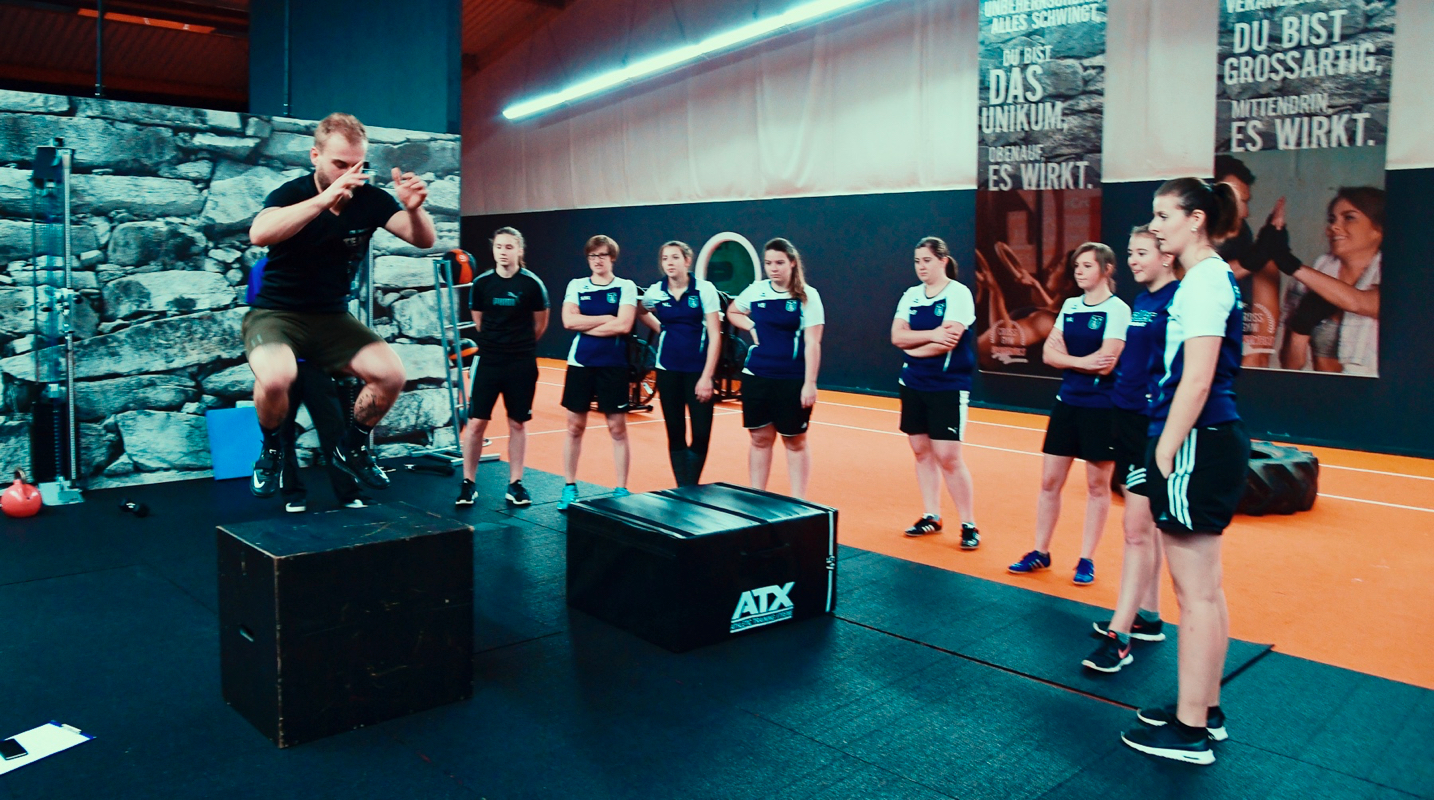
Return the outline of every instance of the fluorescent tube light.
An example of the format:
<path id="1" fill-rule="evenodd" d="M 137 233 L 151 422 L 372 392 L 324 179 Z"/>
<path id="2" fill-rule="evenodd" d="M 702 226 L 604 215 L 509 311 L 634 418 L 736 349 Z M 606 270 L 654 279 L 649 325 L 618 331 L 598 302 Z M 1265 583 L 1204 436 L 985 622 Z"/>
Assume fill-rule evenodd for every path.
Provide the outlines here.
<path id="1" fill-rule="evenodd" d="M 501 112 L 508 120 L 518 120 L 598 93 L 613 87 L 663 72 L 711 53 L 755 40 L 784 28 L 791 28 L 818 18 L 870 3 L 875 0 L 811 0 L 795 6 L 780 14 L 747 24 L 730 31 L 712 36 L 696 44 L 688 45 L 634 62 L 624 67 L 603 73 L 555 92 L 514 103 Z"/>

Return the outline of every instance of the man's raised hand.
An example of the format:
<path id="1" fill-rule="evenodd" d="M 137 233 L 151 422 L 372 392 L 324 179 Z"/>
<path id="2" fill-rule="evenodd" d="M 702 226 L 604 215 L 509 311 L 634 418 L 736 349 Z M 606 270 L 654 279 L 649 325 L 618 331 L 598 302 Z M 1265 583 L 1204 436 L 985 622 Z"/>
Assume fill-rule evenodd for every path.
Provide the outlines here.
<path id="1" fill-rule="evenodd" d="M 393 167 L 391 174 L 397 196 L 400 202 L 407 211 L 412 212 L 417 211 L 426 201 L 429 192 L 424 181 L 411 172 L 402 172 L 399 168 Z"/>
<path id="2" fill-rule="evenodd" d="M 363 163 L 359 162 L 345 171 L 324 191 L 325 206 L 336 213 L 341 212 L 351 199 L 356 188 L 368 181 L 368 176 L 363 173 Z"/>

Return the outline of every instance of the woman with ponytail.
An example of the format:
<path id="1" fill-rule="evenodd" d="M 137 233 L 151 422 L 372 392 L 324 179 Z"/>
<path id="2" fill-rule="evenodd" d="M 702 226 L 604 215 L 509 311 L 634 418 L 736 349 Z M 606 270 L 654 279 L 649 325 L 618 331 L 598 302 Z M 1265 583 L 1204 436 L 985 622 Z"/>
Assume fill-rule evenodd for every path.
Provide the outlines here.
<path id="1" fill-rule="evenodd" d="M 779 434 L 787 451 L 787 461 L 792 497 L 805 498 L 810 472 L 810 454 L 805 443 L 812 408 L 817 400 L 817 383 L 825 318 L 820 294 L 805 282 L 803 262 L 796 248 L 787 239 L 774 238 L 764 246 L 764 264 L 767 280 L 753 282 L 734 299 L 727 312 L 732 326 L 752 333 L 753 343 L 747 354 L 742 388 L 743 424 L 750 432 L 749 473 L 752 486 L 764 490 L 769 479 L 775 439 Z"/>
<path id="2" fill-rule="evenodd" d="M 961 549 L 974 550 L 979 546 L 979 533 L 974 522 L 972 477 L 964 461 L 962 450 L 972 378 L 976 362 L 974 334 L 967 334 L 975 321 L 975 307 L 971 291 L 956 279 L 956 265 L 944 240 L 930 236 L 919 241 L 915 250 L 915 270 L 920 283 L 903 293 L 891 329 L 891 342 L 905 353 L 899 384 L 901 404 L 900 430 L 907 434 L 915 457 L 917 479 L 924 506 L 924 515 L 904 533 L 914 538 L 942 531 L 940 488 L 943 480 L 961 519 Z"/>
<path id="3" fill-rule="evenodd" d="M 717 288 L 710 282 L 691 276 L 693 253 L 691 246 L 679 241 L 671 241 L 661 246 L 659 260 L 664 279 L 652 284 L 641 297 L 638 308 L 639 320 L 659 334 L 656 357 L 657 389 L 665 423 L 671 465 L 677 486 L 698 485 L 707 456 L 713 423 L 713 378 L 721 351 L 720 304 Z M 686 419 L 691 415 L 691 444 L 687 440 Z"/>
<path id="4" fill-rule="evenodd" d="M 1194 177 L 1164 183 L 1155 196 L 1150 228 L 1162 252 L 1176 256 L 1179 285 L 1171 302 L 1163 356 L 1164 372 L 1151 403 L 1145 491 L 1161 538 L 1180 610 L 1178 701 L 1174 706 L 1138 710 L 1140 726 L 1123 734 L 1124 743 L 1143 753 L 1190 763 L 1208 764 L 1216 760 L 1210 742 L 1226 739 L 1225 718 L 1218 701 L 1228 641 L 1228 611 L 1222 586 L 1221 533 L 1227 527 L 1244 490 L 1250 447 L 1236 408 L 1234 383 L 1241 366 L 1243 321 L 1240 294 L 1231 267 L 1216 254 L 1216 244 L 1239 231 L 1238 198 L 1230 184 L 1211 185 Z"/>
<path id="5" fill-rule="evenodd" d="M 1113 395 L 1115 367 L 1124 346 L 1130 315 L 1129 306 L 1114 294 L 1115 253 L 1106 245 L 1090 241 L 1077 248 L 1072 257 L 1074 281 L 1083 294 L 1066 300 L 1042 350 L 1044 363 L 1063 370 L 1063 379 L 1050 416 L 1042 451 L 1044 455 L 1036 519 L 1035 549 L 1007 568 L 1011 574 L 1029 574 L 1051 567 L 1050 547 L 1060 512 L 1062 489 L 1076 457 L 1086 461 L 1087 499 L 1082 549 L 1072 579 L 1076 585 L 1090 585 L 1095 579 L 1094 557 L 1110 508 L 1110 481 L 1114 468 Z"/>

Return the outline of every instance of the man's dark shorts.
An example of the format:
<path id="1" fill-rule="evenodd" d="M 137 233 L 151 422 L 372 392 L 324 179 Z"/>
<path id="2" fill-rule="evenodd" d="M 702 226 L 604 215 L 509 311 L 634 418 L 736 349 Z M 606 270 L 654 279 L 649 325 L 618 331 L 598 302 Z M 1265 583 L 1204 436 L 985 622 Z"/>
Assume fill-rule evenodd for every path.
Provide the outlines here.
<path id="1" fill-rule="evenodd" d="M 383 340 L 348 313 L 311 313 L 252 308 L 244 318 L 242 328 L 246 356 L 262 345 L 283 344 L 291 348 L 297 357 L 317 366 L 324 371 L 331 374 L 344 371 L 357 353 L 364 347 Z"/>

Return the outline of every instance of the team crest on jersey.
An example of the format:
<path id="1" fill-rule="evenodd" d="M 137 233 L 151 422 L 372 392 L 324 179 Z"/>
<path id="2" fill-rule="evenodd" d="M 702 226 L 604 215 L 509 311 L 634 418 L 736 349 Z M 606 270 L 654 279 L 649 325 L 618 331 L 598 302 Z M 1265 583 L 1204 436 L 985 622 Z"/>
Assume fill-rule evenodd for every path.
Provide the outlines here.
<path id="1" fill-rule="evenodd" d="M 785 305 L 786 311 L 791 312 L 795 312 L 798 307 L 798 301 L 794 299 L 790 300 L 787 300 Z"/>
<path id="2" fill-rule="evenodd" d="M 618 299 L 618 294 L 615 290 L 607 293 L 607 303 L 617 303 Z"/>
<path id="3" fill-rule="evenodd" d="M 688 306 L 691 308 L 698 308 L 699 304 L 699 299 L 695 296 L 690 296 L 687 301 Z"/>
<path id="4" fill-rule="evenodd" d="M 933 311 L 936 316 L 940 318 L 944 318 L 946 307 L 946 301 L 943 300 L 933 305 Z"/>
<path id="5" fill-rule="evenodd" d="M 1103 315 L 1091 315 L 1088 322 L 1088 327 L 1093 330 L 1100 328 L 1104 322 L 1104 318 Z"/>

